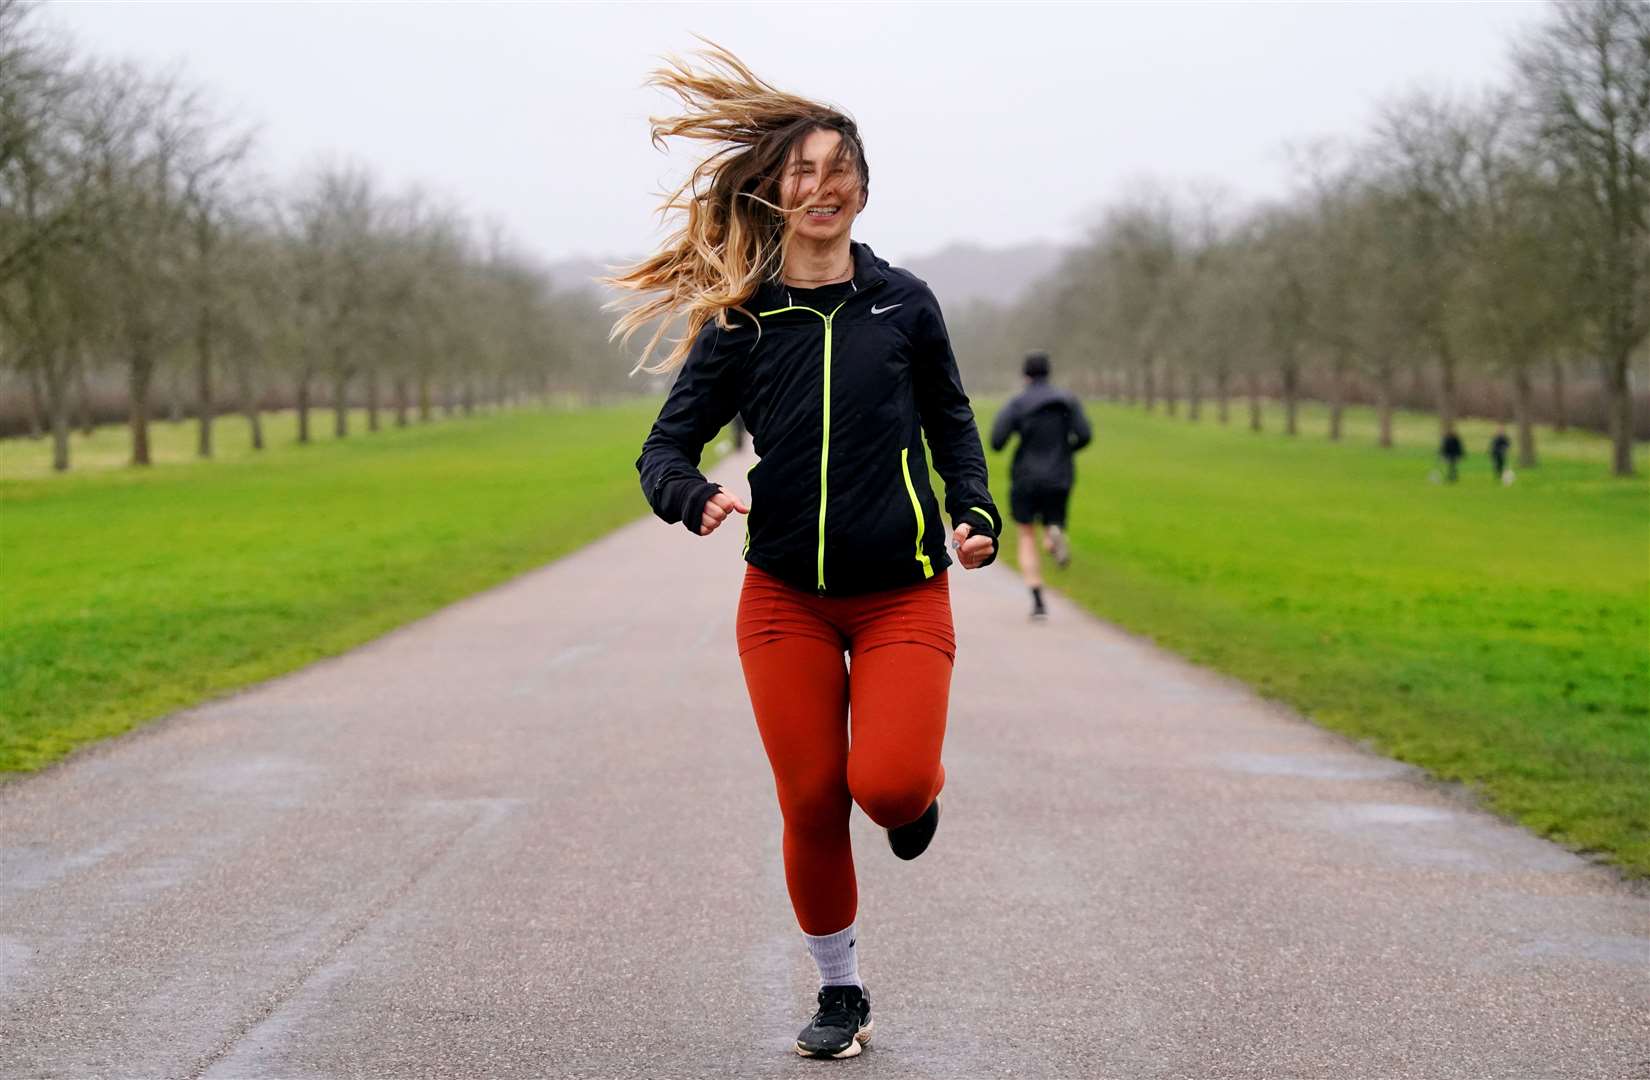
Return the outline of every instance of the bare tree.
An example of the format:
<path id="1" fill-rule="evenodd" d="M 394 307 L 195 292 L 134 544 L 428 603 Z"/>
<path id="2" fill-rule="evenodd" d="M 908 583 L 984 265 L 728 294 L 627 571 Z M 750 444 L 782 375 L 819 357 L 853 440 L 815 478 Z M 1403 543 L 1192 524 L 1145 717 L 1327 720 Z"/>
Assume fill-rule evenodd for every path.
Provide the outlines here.
<path id="1" fill-rule="evenodd" d="M 1298 410 L 1303 369 L 1311 319 L 1310 298 L 1307 287 L 1307 255 L 1311 247 L 1310 225 L 1299 213 L 1277 207 L 1257 218 L 1257 245 L 1265 267 L 1264 311 L 1267 329 L 1266 348 L 1276 372 L 1285 410 L 1285 433 L 1292 436 L 1298 434 Z"/>
<path id="2" fill-rule="evenodd" d="M 1491 95 L 1467 121 L 1470 199 L 1464 206 L 1463 234 L 1467 255 L 1463 265 L 1462 300 L 1456 315 L 1463 327 L 1461 337 L 1484 351 L 1491 367 L 1511 380 L 1520 466 L 1536 465 L 1533 407 L 1533 370 L 1576 334 L 1582 299 L 1573 293 L 1582 253 L 1563 219 L 1563 194 L 1521 145 L 1517 108 L 1509 95 Z"/>
<path id="3" fill-rule="evenodd" d="M 185 271 L 189 302 L 193 307 L 193 341 L 195 359 L 198 424 L 197 454 L 202 458 L 212 457 L 212 427 L 216 409 L 214 379 L 231 283 L 225 249 L 225 232 L 230 228 L 236 202 L 243 198 L 234 188 L 238 169 L 250 146 L 249 134 L 214 137 L 186 162 L 181 170 L 188 244 Z"/>
<path id="4" fill-rule="evenodd" d="M 1216 186 L 1206 184 L 1194 187 L 1182 220 L 1181 256 L 1176 260 L 1174 291 L 1176 295 L 1168 337 L 1184 371 L 1188 401 L 1187 420 L 1201 420 L 1205 389 L 1212 388 L 1216 396 L 1219 422 L 1227 423 L 1233 355 L 1243 314 L 1233 306 L 1234 288 L 1230 224 L 1223 218 L 1223 208 L 1233 203 L 1230 193 Z"/>
<path id="5" fill-rule="evenodd" d="M 77 229 L 89 208 L 83 194 L 73 183 L 76 165 L 70 135 L 75 83 L 63 52 L 47 47 L 25 23 L 28 9 L 16 3 L 0 3 L 0 332 L 0 358 L 18 370 L 28 391 L 31 436 L 49 428 L 53 436 L 54 469 L 68 468 L 67 392 L 75 353 L 66 338 L 72 329 L 63 253 L 74 245 Z"/>
<path id="6" fill-rule="evenodd" d="M 202 109 L 198 96 L 173 79 L 154 80 L 129 65 L 97 69 L 87 141 L 103 204 L 97 235 L 97 269 L 112 310 L 112 343 L 127 368 L 133 465 L 150 464 L 149 426 L 150 391 L 161 364 L 180 350 L 189 337 L 188 272 L 190 240 L 189 179 L 217 167 L 222 157 L 215 120 Z"/>
<path id="7" fill-rule="evenodd" d="M 1604 370 L 1615 474 L 1633 474 L 1629 369 L 1634 352 L 1650 330 L 1650 5 L 1624 0 L 1556 4 L 1551 22 L 1531 35 L 1517 53 L 1523 101 L 1539 119 L 1541 148 L 1570 197 L 1571 224 L 1585 240 L 1577 300 L 1582 306 L 1591 341 Z"/>
<path id="8" fill-rule="evenodd" d="M 251 448 L 258 451 L 266 447 L 261 414 L 264 395 L 277 373 L 290 370 L 292 358 L 302 351 L 296 293 L 299 284 L 296 251 L 283 230 L 279 206 L 265 197 L 236 207 L 223 222 L 218 258 L 219 272 L 216 317 L 224 364 L 234 382 L 239 408 L 248 423 Z"/>
<path id="9" fill-rule="evenodd" d="M 1451 335 L 1453 306 L 1457 304 L 1465 246 L 1464 232 L 1470 198 L 1470 134 L 1462 110 L 1449 99 L 1418 92 L 1386 106 L 1374 147 L 1383 171 L 1377 181 L 1390 193 L 1389 209 L 1406 252 L 1404 299 L 1399 313 L 1415 338 L 1426 346 L 1437 373 L 1437 405 L 1440 430 L 1449 431 L 1456 419 L 1461 358 L 1457 340 Z"/>
<path id="10" fill-rule="evenodd" d="M 367 273 L 376 212 L 373 182 L 363 169 L 351 167 L 328 167 L 311 174 L 293 204 L 293 232 L 299 255 L 299 306 L 304 345 L 298 364 L 297 385 L 300 442 L 309 442 L 308 414 L 312 380 L 324 371 L 332 376 L 336 437 L 348 435 L 349 386 L 362 361 L 362 341 L 370 332 L 367 307 L 370 284 Z"/>
<path id="11" fill-rule="evenodd" d="M 1164 192 L 1147 187 L 1108 212 L 1098 232 L 1098 288 L 1089 302 L 1092 318 L 1098 316 L 1110 338 L 1136 372 L 1145 410 L 1154 411 L 1162 384 L 1160 378 L 1163 347 L 1172 312 L 1178 244 L 1173 208 Z"/>

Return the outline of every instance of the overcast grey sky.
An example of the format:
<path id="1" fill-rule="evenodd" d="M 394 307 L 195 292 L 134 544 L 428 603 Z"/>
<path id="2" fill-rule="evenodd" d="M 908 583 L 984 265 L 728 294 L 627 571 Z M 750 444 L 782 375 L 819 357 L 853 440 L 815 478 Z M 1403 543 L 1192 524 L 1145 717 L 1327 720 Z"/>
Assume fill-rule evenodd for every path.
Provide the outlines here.
<path id="1" fill-rule="evenodd" d="M 1381 99 L 1415 86 L 1464 91 L 1506 78 L 1509 39 L 1547 13 L 1537 4 L 803 5 L 60 3 L 43 13 L 94 53 L 180 66 L 227 113 L 259 124 L 262 164 L 279 176 L 329 156 L 366 163 L 391 187 L 414 182 L 454 197 L 475 217 L 500 220 L 523 247 L 547 258 L 641 252 L 657 234 L 653 192 L 680 168 L 648 144 L 646 118 L 667 102 L 639 85 L 658 54 L 692 49 L 694 31 L 727 45 L 773 83 L 845 106 L 860 122 L 872 166 L 872 197 L 855 233 L 895 260 L 928 253 L 958 239 L 991 244 L 1072 239 L 1103 203 L 1141 176 L 1218 180 L 1246 198 L 1278 193 L 1288 185 L 1285 141 L 1364 131 Z"/>

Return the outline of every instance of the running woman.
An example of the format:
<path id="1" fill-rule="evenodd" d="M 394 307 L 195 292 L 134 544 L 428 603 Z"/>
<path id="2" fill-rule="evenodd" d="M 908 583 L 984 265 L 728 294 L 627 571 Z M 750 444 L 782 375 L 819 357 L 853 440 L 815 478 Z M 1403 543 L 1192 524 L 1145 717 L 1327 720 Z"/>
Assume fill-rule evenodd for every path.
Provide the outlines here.
<path id="1" fill-rule="evenodd" d="M 984 567 L 995 558 L 1001 519 L 990 495 L 981 443 L 936 300 L 927 285 L 850 238 L 855 219 L 868 203 L 869 169 L 857 124 L 840 110 L 784 92 L 758 78 L 729 52 L 712 46 L 699 68 L 674 59 L 649 80 L 680 98 L 682 114 L 652 121 L 654 142 L 683 136 L 715 147 L 665 205 L 682 223 L 661 251 L 611 281 L 643 296 L 614 326 L 626 336 L 659 319 L 642 366 L 679 374 L 636 463 L 653 512 L 701 537 L 747 513 L 746 570 L 735 623 L 737 644 L 757 727 L 772 768 L 782 820 L 787 891 L 820 980 L 816 1012 L 794 1042 L 799 1055 L 830 1058 L 855 1057 L 871 1033 L 870 1005 L 859 970 L 856 878 L 848 826 L 852 803 L 884 829 L 895 856 L 911 860 L 927 849 L 938 825 L 942 746 L 955 647 L 947 581 L 947 535 L 965 569 Z M 703 447 L 735 416 L 742 417 L 759 460 L 749 474 L 750 505 L 706 479 L 698 468 Z M 648 361 L 672 319 L 685 320 L 687 332 L 657 364 Z M 929 483 L 929 452 L 944 484 L 948 534 Z"/>
<path id="2" fill-rule="evenodd" d="M 1069 497 L 1075 481 L 1074 454 L 1091 443 L 1092 429 L 1077 397 L 1048 383 L 1051 367 L 1048 353 L 1036 350 L 1026 355 L 1023 365 L 1027 388 L 1004 407 L 994 423 L 991 439 L 993 451 L 1001 451 L 1016 432 L 1020 439 L 1011 464 L 1010 510 L 1018 529 L 1018 556 L 1022 577 L 1032 596 L 1032 618 L 1046 617 L 1039 557 L 1038 523 L 1047 529 L 1043 544 L 1061 569 L 1069 565 L 1070 549 L 1065 530 Z"/>

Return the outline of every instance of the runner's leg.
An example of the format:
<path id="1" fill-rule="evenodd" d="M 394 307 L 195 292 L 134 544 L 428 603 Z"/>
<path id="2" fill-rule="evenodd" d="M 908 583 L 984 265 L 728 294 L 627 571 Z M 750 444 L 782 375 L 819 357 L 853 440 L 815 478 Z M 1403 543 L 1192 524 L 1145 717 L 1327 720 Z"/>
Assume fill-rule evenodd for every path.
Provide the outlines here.
<path id="1" fill-rule="evenodd" d="M 1027 587 L 1034 590 L 1040 588 L 1043 583 L 1040 568 L 1037 528 L 1033 523 L 1017 524 L 1018 538 L 1018 556 L 1022 577 Z"/>
<path id="2" fill-rule="evenodd" d="M 783 822 L 783 849 L 787 886 L 801 929 L 809 935 L 828 935 L 843 930 L 853 922 L 858 900 L 848 826 L 850 795 L 847 780 L 847 676 L 841 648 L 809 637 L 758 645 L 741 656 L 756 721 L 773 771 Z"/>
<path id="3" fill-rule="evenodd" d="M 811 597 L 753 569 L 748 571 L 738 613 L 740 654 L 755 719 L 772 768 L 784 826 L 783 847 L 788 891 L 804 934 L 831 935 L 850 927 L 855 917 L 857 893 L 848 828 L 851 801 L 847 781 L 848 730 L 847 723 L 848 681 L 842 636 L 815 609 Z"/>
<path id="4" fill-rule="evenodd" d="M 870 598 L 850 626 L 852 740 L 848 764 L 848 782 L 855 801 L 873 821 L 885 828 L 896 828 L 921 818 L 944 785 L 941 758 L 955 645 L 946 574 L 924 584 Z"/>
<path id="5" fill-rule="evenodd" d="M 899 643 L 884 645 L 854 655 L 851 672 L 852 722 L 853 739 L 848 762 L 848 783 L 855 802 L 877 825 L 892 829 L 920 818 L 944 786 L 944 771 L 941 761 L 952 669 L 952 657 L 928 644 Z"/>

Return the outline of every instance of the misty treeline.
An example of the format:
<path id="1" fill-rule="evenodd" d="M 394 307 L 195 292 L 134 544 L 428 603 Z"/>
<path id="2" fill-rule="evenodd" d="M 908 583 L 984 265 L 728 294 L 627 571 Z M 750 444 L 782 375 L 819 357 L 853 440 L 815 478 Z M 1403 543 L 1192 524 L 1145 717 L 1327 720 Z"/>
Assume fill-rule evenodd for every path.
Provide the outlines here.
<path id="1" fill-rule="evenodd" d="M 1569 422 L 1575 381 L 1601 385 L 1616 474 L 1632 473 L 1633 377 L 1642 378 L 1650 316 L 1650 5 L 1622 0 L 1553 5 L 1544 21 L 1514 47 L 1514 83 L 1466 100 L 1417 91 L 1387 102 L 1372 130 L 1349 142 L 1316 145 L 1297 152 L 1298 180 L 1289 198 L 1233 213 L 1232 200 L 1213 189 L 1143 187 L 1106 209 L 1089 237 L 1021 303 L 959 312 L 966 365 L 1002 371 L 1004 359 L 1030 346 L 1052 349 L 1058 374 L 1080 390 L 1197 420 L 1210 410 L 1227 423 L 1235 400 L 1252 428 L 1261 428 L 1261 397 L 1281 399 L 1286 431 L 1296 434 L 1298 404 L 1305 396 L 1328 402 L 1328 437 L 1340 439 L 1345 402 L 1372 402 L 1378 411 L 1380 445 L 1391 446 L 1394 403 L 1415 400 L 1418 385 L 1447 430 L 1468 401 L 1482 414 L 1510 414 L 1520 463 L 1536 465 L 1536 400 L 1559 431 Z"/>
<path id="2" fill-rule="evenodd" d="M 150 462 L 149 423 L 163 392 L 175 420 L 185 401 L 198 426 L 198 453 L 212 455 L 214 417 L 230 409 L 246 413 L 254 447 L 264 444 L 259 412 L 269 407 L 296 406 L 300 441 L 309 441 L 316 408 L 330 407 L 335 435 L 347 435 L 351 406 L 365 409 L 368 430 L 537 397 L 624 387 L 626 369 L 606 344 L 606 322 L 589 294 L 556 292 L 546 273 L 451 206 L 413 190 L 389 192 L 368 170 L 325 165 L 286 185 L 273 186 L 251 170 L 249 131 L 210 109 L 204 94 L 178 77 L 83 57 L 32 22 L 31 5 L 0 0 L 0 379 L 32 434 L 50 431 L 56 469 L 68 468 L 71 428 L 89 428 L 113 408 L 129 418 L 133 464 Z"/>

